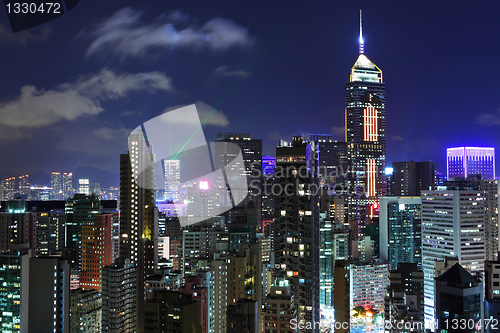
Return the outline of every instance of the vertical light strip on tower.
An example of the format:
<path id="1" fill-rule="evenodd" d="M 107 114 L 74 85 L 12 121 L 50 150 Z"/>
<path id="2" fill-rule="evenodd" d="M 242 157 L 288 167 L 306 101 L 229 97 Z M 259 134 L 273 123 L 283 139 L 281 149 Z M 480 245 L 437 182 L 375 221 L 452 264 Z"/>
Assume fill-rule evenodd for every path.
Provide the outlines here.
<path id="1" fill-rule="evenodd" d="M 364 109 L 364 141 L 367 141 L 374 142 L 378 141 L 378 123 L 377 110 L 371 105 Z"/>
<path id="2" fill-rule="evenodd" d="M 367 193 L 369 197 L 374 197 L 376 194 L 376 160 L 374 159 L 368 159 L 367 162 Z"/>

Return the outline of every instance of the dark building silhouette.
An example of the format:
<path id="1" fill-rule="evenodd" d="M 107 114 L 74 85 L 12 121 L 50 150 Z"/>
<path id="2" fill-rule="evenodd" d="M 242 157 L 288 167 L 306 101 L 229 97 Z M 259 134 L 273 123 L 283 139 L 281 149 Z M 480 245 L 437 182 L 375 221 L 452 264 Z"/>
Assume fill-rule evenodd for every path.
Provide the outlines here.
<path id="1" fill-rule="evenodd" d="M 467 323 L 472 322 L 476 323 L 484 319 L 483 308 L 483 284 L 477 276 L 473 276 L 458 263 L 457 263 L 444 273 L 435 279 L 435 312 L 439 330 L 444 333 L 449 332 L 458 332 L 457 327 L 454 328 L 452 319 L 457 319 Z M 475 325 L 468 325 L 466 328 L 458 330 L 461 332 L 476 332 Z"/>
<path id="2" fill-rule="evenodd" d="M 392 183 L 390 187 L 392 190 L 391 196 L 419 196 L 422 190 L 428 190 L 432 187 L 436 186 L 436 163 L 432 161 L 418 162 L 411 161 L 407 162 L 392 162 L 393 171 L 392 178 Z"/>

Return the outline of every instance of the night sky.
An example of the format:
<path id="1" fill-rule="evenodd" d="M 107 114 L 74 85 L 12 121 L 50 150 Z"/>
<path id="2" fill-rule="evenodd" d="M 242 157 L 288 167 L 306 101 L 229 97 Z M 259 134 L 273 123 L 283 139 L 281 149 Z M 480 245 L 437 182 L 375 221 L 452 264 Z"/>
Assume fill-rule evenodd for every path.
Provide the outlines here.
<path id="1" fill-rule="evenodd" d="M 439 172 L 446 173 L 445 153 L 448 146 L 491 146 L 500 149 L 500 66 L 497 58 L 500 53 L 500 1 L 330 1 L 239 0 L 167 1 L 82 0 L 74 9 L 58 19 L 27 31 L 12 34 L 3 6 L 0 17 L 0 170 L 21 173 L 71 171 L 78 167 L 92 167 L 119 173 L 119 154 L 127 152 L 127 134 L 142 123 L 161 114 L 165 109 L 197 102 L 203 114 L 214 107 L 218 112 L 203 126 L 207 139 L 213 141 L 218 131 L 245 132 L 264 141 L 264 154 L 273 155 L 278 139 L 290 140 L 292 136 L 304 133 L 331 134 L 343 141 L 345 84 L 358 54 L 359 9 L 363 9 L 363 31 L 366 55 L 382 69 L 386 92 L 387 162 L 436 160 Z"/>

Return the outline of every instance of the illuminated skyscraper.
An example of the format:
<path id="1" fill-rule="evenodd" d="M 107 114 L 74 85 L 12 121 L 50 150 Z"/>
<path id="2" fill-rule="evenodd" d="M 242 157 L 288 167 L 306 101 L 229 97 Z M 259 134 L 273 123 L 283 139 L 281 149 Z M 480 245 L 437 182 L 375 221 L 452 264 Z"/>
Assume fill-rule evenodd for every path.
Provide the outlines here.
<path id="1" fill-rule="evenodd" d="M 79 183 L 78 192 L 79 194 L 83 194 L 87 196 L 91 195 L 90 194 L 90 186 L 89 179 L 85 178 L 83 179 L 79 179 Z"/>
<path id="2" fill-rule="evenodd" d="M 144 313 L 143 303 L 144 299 L 144 279 L 147 274 L 153 273 L 158 263 L 157 249 L 158 243 L 158 211 L 155 204 L 155 169 L 154 165 L 155 157 L 152 153 L 152 148 L 147 141 L 147 137 L 142 133 L 129 134 L 129 153 L 120 155 L 120 256 L 124 259 L 130 259 L 130 263 L 137 265 L 137 321 L 138 325 L 144 325 L 143 317 Z M 139 326 L 138 331 L 144 331 L 143 327 Z"/>
<path id="3" fill-rule="evenodd" d="M 86 225 L 82 226 L 82 271 L 80 275 L 80 288 L 87 290 L 97 289 L 101 294 L 102 290 L 102 267 L 111 265 L 112 251 L 112 214 L 96 214 L 94 217 L 94 223 L 90 225 Z"/>
<path id="4" fill-rule="evenodd" d="M 62 198 L 62 191 L 61 174 L 58 172 L 52 172 L 51 176 L 52 200 L 61 200 Z"/>
<path id="5" fill-rule="evenodd" d="M 179 196 L 180 174 L 180 160 L 163 160 L 163 164 L 165 183 L 165 187 L 166 191 L 165 198 L 167 200 L 171 200 L 176 203 L 180 202 L 179 201 Z"/>
<path id="6" fill-rule="evenodd" d="M 480 175 L 484 179 L 495 179 L 495 152 L 494 148 L 470 147 L 459 147 L 455 148 L 447 148 L 447 179 L 454 178 L 466 178 L 470 175 Z"/>
<path id="7" fill-rule="evenodd" d="M 298 320 L 304 320 L 308 322 L 319 322 L 320 316 L 320 256 L 319 252 L 320 232 L 318 204 L 319 200 L 318 180 L 317 175 L 313 172 L 317 159 L 313 157 L 316 153 L 310 143 L 304 143 L 302 137 L 294 137 L 292 145 L 285 145 L 283 141 L 276 149 L 276 163 L 275 184 L 281 191 L 275 195 L 274 250 L 276 279 L 288 281 L 295 296 Z M 318 332 L 317 327 L 307 332 Z"/>
<path id="8" fill-rule="evenodd" d="M 378 202 L 378 197 L 383 196 L 385 192 L 386 177 L 384 175 L 386 160 L 385 115 L 385 85 L 382 80 L 382 72 L 364 53 L 364 44 L 360 25 L 359 55 L 351 70 L 350 80 L 346 85 L 345 109 L 346 115 L 346 139 L 348 150 L 348 163 L 351 168 L 348 177 L 349 196 L 348 200 L 349 208 L 349 222 L 354 221 L 360 222 L 364 221 L 368 205 L 372 205 Z"/>
<path id="9" fill-rule="evenodd" d="M 443 260 L 449 257 L 457 257 L 460 264 L 467 267 L 473 272 L 480 272 L 484 270 L 485 252 L 485 194 L 479 190 L 456 190 L 422 191 L 421 221 L 422 225 L 422 268 L 424 272 L 424 314 L 426 322 L 433 322 L 439 314 L 434 312 L 435 308 L 434 270 L 435 260 Z"/>
<path id="10" fill-rule="evenodd" d="M 63 173 L 62 178 L 62 184 L 63 198 L 66 199 L 70 198 L 71 195 L 73 191 L 72 174 L 73 173 Z"/>

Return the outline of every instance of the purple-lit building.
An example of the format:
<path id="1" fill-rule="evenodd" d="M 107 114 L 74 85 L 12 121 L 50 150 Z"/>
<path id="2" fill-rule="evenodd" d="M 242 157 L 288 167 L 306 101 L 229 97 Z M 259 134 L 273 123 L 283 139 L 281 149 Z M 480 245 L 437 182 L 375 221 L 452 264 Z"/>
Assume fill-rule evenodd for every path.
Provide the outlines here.
<path id="1" fill-rule="evenodd" d="M 274 175 L 276 164 L 276 157 L 272 157 L 268 155 L 262 158 L 262 174 L 265 176 L 271 177 Z"/>
<path id="2" fill-rule="evenodd" d="M 470 175 L 481 175 L 483 179 L 495 179 L 495 152 L 494 148 L 476 147 L 459 147 L 455 148 L 447 148 L 447 179 L 454 178 L 466 178 Z"/>

